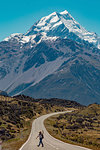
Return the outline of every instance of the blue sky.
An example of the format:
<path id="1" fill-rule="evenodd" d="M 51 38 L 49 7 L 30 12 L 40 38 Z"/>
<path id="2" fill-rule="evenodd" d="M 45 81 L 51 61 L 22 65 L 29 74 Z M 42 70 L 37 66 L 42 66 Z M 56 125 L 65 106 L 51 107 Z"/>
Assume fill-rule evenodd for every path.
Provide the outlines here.
<path id="1" fill-rule="evenodd" d="M 48 15 L 53 12 L 55 11 L 60 12 L 65 10 L 66 9 L 75 19 L 77 21 L 84 27 L 88 30 L 91 31 L 95 32 L 100 35 L 100 0 L 2 0 L 0 3 L 0 41 L 2 40 L 6 37 L 13 33 L 24 33 L 38 20 L 42 17 Z"/>

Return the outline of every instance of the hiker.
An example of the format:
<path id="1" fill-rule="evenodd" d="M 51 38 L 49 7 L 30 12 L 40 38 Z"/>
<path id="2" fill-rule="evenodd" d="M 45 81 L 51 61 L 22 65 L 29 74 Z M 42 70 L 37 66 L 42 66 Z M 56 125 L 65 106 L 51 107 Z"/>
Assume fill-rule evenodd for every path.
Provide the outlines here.
<path id="1" fill-rule="evenodd" d="M 36 139 L 39 138 L 39 143 L 38 148 L 40 145 L 41 143 L 43 148 L 44 146 L 44 145 L 42 141 L 44 137 L 42 132 L 40 131 Z"/>

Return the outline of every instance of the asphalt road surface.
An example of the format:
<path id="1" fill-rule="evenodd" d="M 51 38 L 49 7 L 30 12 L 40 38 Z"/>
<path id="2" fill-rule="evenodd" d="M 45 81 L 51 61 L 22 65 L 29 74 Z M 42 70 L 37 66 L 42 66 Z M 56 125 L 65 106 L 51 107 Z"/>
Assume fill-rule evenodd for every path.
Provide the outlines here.
<path id="1" fill-rule="evenodd" d="M 32 127 L 30 135 L 28 139 L 22 146 L 19 150 L 90 150 L 90 149 L 74 145 L 65 143 L 61 141 L 56 139 L 50 135 L 47 131 L 44 126 L 44 120 L 51 116 L 58 114 L 64 113 L 66 112 L 56 112 L 58 113 L 53 113 L 45 115 L 42 116 L 38 118 L 33 121 Z M 38 143 L 39 143 L 39 139 L 36 139 L 37 136 L 40 130 L 41 131 L 43 130 L 44 132 L 44 140 L 43 138 L 44 147 L 37 147 Z M 65 111 L 68 112 L 70 111 Z"/>

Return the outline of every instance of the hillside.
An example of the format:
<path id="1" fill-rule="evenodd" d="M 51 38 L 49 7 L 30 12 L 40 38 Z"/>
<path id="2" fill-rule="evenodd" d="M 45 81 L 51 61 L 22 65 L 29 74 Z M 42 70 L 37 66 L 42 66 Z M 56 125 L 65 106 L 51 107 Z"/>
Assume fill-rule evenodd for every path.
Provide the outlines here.
<path id="1" fill-rule="evenodd" d="M 20 147 L 22 143 L 24 143 L 29 134 L 31 128 L 31 124 L 32 120 L 33 120 L 41 115 L 46 114 L 51 112 L 62 111 L 68 108 L 81 108 L 85 107 L 81 105 L 76 102 L 64 100 L 54 99 L 34 99 L 30 97 L 22 95 L 18 95 L 20 96 L 12 97 L 8 97 L 0 96 L 0 137 L 1 139 L 4 143 L 4 149 L 10 149 L 12 150 L 15 146 L 16 144 L 16 150 Z"/>
<path id="2" fill-rule="evenodd" d="M 47 129 L 50 133 L 50 134 L 59 139 L 63 141 L 68 142 L 74 144 L 82 145 L 86 147 L 88 147 L 94 150 L 100 150 L 100 105 L 96 104 L 93 104 L 86 107 L 84 109 L 75 111 L 71 113 L 68 113 L 66 114 L 53 117 L 50 118 L 45 121 L 45 125 Z"/>

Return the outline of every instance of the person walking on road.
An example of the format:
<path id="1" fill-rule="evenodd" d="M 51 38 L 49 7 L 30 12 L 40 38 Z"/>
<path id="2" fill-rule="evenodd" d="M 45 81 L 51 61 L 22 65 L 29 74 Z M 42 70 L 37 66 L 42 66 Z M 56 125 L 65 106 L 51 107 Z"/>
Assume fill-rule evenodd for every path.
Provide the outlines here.
<path id="1" fill-rule="evenodd" d="M 43 133 L 40 131 L 36 139 L 39 138 L 39 143 L 38 148 L 41 144 L 43 148 L 44 146 L 43 141 L 42 141 L 44 137 Z"/>

